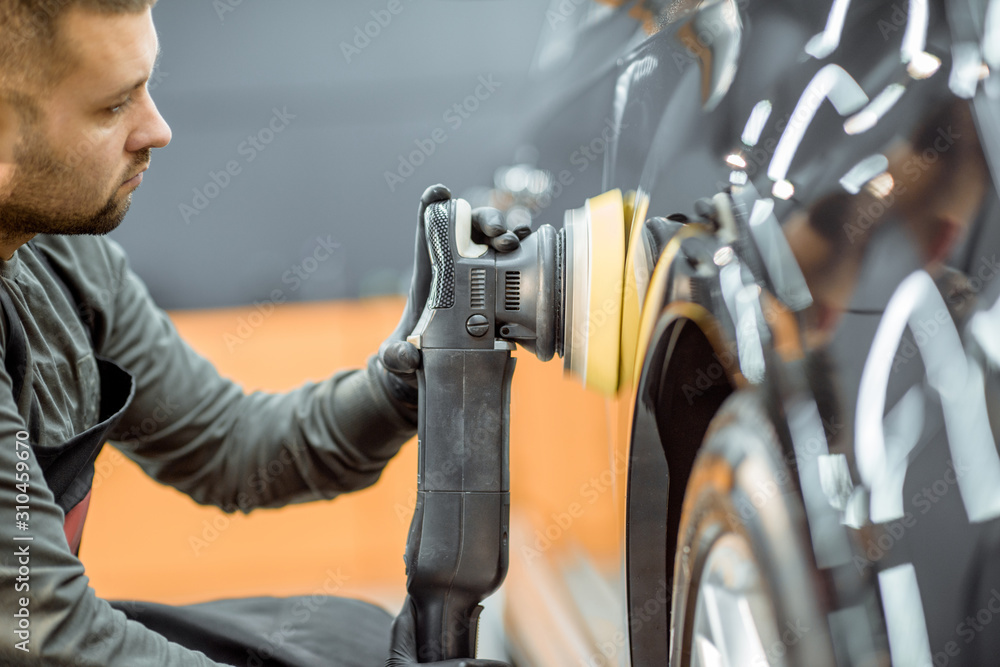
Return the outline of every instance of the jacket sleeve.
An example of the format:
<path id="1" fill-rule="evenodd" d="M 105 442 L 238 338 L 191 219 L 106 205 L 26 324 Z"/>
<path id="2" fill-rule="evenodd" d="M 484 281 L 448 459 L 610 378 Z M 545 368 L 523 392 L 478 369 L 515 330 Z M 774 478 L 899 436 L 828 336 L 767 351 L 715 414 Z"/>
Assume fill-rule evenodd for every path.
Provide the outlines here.
<path id="1" fill-rule="evenodd" d="M 176 487 L 200 503 L 216 505 L 230 512 L 327 498 L 374 484 L 387 462 L 415 432 L 415 420 L 392 401 L 378 379 L 379 368 L 373 357 L 364 369 L 340 372 L 324 382 L 310 383 L 286 394 L 245 393 L 235 383 L 221 377 L 212 365 L 188 346 L 180 337 L 166 314 L 155 305 L 142 282 L 129 267 L 123 251 L 115 243 L 105 240 L 113 275 L 104 306 L 98 351 L 131 371 L 137 380 L 135 400 L 112 435 L 118 447 L 156 480 Z"/>
<path id="2" fill-rule="evenodd" d="M 63 512 L 57 505 L 26 439 L 23 422 L 14 405 L 10 378 L 0 365 L 0 545 L 0 665 L 60 667 L 208 667 L 219 665 L 199 652 L 191 651 L 130 620 L 94 594 L 81 562 L 71 553 L 63 532 Z"/>

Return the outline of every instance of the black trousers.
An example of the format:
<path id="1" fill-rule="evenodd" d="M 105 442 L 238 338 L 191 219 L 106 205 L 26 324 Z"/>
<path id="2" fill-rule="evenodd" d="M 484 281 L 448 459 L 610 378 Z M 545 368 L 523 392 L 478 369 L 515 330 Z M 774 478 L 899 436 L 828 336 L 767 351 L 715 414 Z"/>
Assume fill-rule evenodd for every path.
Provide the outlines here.
<path id="1" fill-rule="evenodd" d="M 286 598 L 253 598 L 215 601 L 176 607 L 154 603 L 131 601 L 111 601 L 112 606 L 125 613 L 127 617 L 164 636 L 169 640 L 205 654 L 212 660 L 235 667 L 383 667 L 389 654 L 391 616 L 379 607 L 358 600 L 318 595 Z"/>

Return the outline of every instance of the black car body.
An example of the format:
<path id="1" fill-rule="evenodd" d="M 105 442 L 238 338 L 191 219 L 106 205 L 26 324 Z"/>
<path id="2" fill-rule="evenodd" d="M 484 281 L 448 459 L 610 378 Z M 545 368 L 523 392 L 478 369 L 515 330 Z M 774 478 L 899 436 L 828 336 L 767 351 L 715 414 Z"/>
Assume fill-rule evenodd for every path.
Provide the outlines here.
<path id="1" fill-rule="evenodd" d="M 602 192 L 621 190 L 630 237 L 622 304 L 621 374 L 613 402 L 619 422 L 609 458 L 625 458 L 618 493 L 603 499 L 621 520 L 616 559 L 551 551 L 511 570 L 506 615 L 512 653 L 520 665 L 988 665 L 1000 661 L 1000 456 L 997 452 L 1000 231 L 996 190 L 1000 123 L 1000 2 L 755 2 L 640 2 L 617 7 L 554 2 L 538 57 L 533 164 L 516 167 L 546 184 L 527 193 L 498 186 L 493 198 L 528 207 L 536 223 L 560 225 L 565 211 Z"/>

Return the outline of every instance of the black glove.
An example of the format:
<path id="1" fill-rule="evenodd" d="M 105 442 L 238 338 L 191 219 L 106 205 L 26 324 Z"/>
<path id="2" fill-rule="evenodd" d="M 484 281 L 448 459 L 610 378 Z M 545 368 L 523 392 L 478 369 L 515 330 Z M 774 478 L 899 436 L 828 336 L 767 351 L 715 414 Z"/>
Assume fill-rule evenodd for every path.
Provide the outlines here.
<path id="1" fill-rule="evenodd" d="M 416 371 L 420 365 L 421 359 L 419 349 L 405 341 L 415 327 L 423 311 L 428 294 L 432 274 L 424 227 L 424 213 L 427 207 L 436 202 L 449 200 L 451 196 L 449 189 L 439 183 L 426 189 L 420 199 L 414 254 L 414 269 L 408 299 L 399 323 L 387 340 L 379 348 L 379 360 L 383 368 L 382 381 L 393 398 L 415 417 L 417 400 L 417 388 Z M 510 252 L 518 248 L 521 240 L 530 233 L 530 221 L 527 216 L 509 216 L 505 218 L 496 208 L 480 207 L 472 211 L 472 240 L 477 243 L 487 244 L 499 252 Z"/>
<path id="2" fill-rule="evenodd" d="M 448 660 L 430 663 L 417 663 L 415 607 L 408 596 L 401 611 L 392 624 L 391 637 L 390 656 L 386 662 L 386 667 L 410 667 L 420 664 L 436 667 L 509 667 L 507 663 L 491 660 L 482 660 L 469 658 Z"/>

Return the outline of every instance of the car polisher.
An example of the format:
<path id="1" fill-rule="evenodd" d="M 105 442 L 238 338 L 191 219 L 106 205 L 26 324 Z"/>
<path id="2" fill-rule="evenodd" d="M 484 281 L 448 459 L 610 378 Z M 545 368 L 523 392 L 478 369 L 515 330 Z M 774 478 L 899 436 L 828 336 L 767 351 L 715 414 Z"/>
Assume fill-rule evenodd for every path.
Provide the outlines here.
<path id="1" fill-rule="evenodd" d="M 425 209 L 424 223 L 432 271 L 428 300 L 409 341 L 421 350 L 422 364 L 418 371 L 418 492 L 405 555 L 408 593 L 416 608 L 418 657 L 421 662 L 475 657 L 479 603 L 499 587 L 507 572 L 509 529 L 509 408 L 516 342 L 545 362 L 559 353 L 568 371 L 583 377 L 586 385 L 609 392 L 617 386 L 625 234 L 620 191 L 614 191 L 588 201 L 583 209 L 567 212 L 565 227 L 558 231 L 546 224 L 523 240 L 517 250 L 503 254 L 472 240 L 471 206 L 461 198 L 435 203 Z"/>

